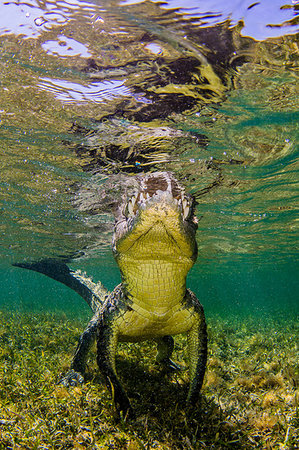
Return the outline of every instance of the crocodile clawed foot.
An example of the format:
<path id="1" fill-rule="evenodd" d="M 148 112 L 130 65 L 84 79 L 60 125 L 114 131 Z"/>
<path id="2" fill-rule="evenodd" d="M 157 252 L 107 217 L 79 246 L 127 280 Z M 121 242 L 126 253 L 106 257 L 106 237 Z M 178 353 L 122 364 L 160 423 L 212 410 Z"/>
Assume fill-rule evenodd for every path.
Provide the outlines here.
<path id="1" fill-rule="evenodd" d="M 119 398 L 115 399 L 114 398 L 114 403 L 116 410 L 118 418 L 125 421 L 128 420 L 132 420 L 136 418 L 135 413 L 132 407 L 131 406 L 129 401 L 127 397 L 123 397 Z"/>
<path id="2" fill-rule="evenodd" d="M 131 406 L 127 409 L 125 408 L 120 410 L 118 409 L 117 408 L 117 413 L 118 417 L 121 421 L 134 420 L 136 419 L 136 416 L 134 411 Z"/>
<path id="3" fill-rule="evenodd" d="M 77 386 L 83 383 L 84 382 L 84 378 L 83 377 L 80 373 L 75 371 L 74 369 L 70 369 L 64 377 L 59 380 L 57 384 L 60 384 L 66 387 L 73 386 Z"/>
<path id="4" fill-rule="evenodd" d="M 168 372 L 172 372 L 181 370 L 181 366 L 177 364 L 169 358 L 166 358 L 160 361 L 156 361 L 156 365 L 157 363 L 160 367 L 161 365 L 163 369 L 164 370 Z"/>

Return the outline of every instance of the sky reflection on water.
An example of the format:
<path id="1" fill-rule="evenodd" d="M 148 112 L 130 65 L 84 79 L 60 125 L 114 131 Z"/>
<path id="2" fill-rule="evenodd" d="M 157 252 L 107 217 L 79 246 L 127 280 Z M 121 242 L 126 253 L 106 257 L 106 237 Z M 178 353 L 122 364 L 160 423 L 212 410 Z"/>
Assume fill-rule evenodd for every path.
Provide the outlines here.
<path id="1" fill-rule="evenodd" d="M 295 16 L 295 12 L 292 7 L 297 3 L 293 0 L 290 4 L 284 0 L 264 0 L 260 2 L 231 0 L 223 2 L 222 0 L 206 0 L 202 2 L 195 0 L 169 0 L 161 6 L 166 9 L 177 9 L 188 16 L 201 19 L 203 25 L 214 25 L 222 21 L 229 20 L 233 26 L 240 21 L 244 20 L 243 36 L 249 36 L 255 39 L 260 40 L 283 35 L 296 33 L 298 29 L 289 23 Z M 25 38 L 38 38 L 43 31 L 50 30 L 54 27 L 66 25 L 72 18 L 73 12 L 78 8 L 90 21 L 91 25 L 104 21 L 100 14 L 101 10 L 109 9 L 107 3 L 102 4 L 98 2 L 86 2 L 73 0 L 69 2 L 60 1 L 56 2 L 38 1 L 6 2 L 1 11 L 0 22 L 0 33 L 21 35 Z M 120 3 L 124 9 L 128 6 L 140 3 L 140 0 L 127 0 Z"/>

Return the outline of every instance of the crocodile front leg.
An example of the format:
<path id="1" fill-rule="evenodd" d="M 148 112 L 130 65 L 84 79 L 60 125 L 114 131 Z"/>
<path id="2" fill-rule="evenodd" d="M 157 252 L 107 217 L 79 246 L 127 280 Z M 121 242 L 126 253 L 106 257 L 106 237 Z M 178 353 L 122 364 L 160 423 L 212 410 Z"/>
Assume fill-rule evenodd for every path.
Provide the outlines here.
<path id="1" fill-rule="evenodd" d="M 118 340 L 118 334 L 114 322 L 113 317 L 109 320 L 105 319 L 105 314 L 103 314 L 98 322 L 97 341 L 97 361 L 100 371 L 104 378 L 106 384 L 111 393 L 114 404 L 118 413 L 122 412 L 124 417 L 128 416 L 133 417 L 134 415 L 129 399 L 118 378 L 116 372 L 115 363 L 115 359 Z"/>
<path id="2" fill-rule="evenodd" d="M 121 284 L 115 288 L 99 313 L 97 324 L 97 362 L 101 373 L 104 378 L 106 384 L 111 393 L 116 409 L 118 413 L 122 412 L 124 417 L 135 417 L 129 401 L 128 397 L 119 380 L 116 373 L 115 360 L 118 341 L 119 327 L 119 323 L 123 322 L 123 317 L 128 309 L 127 301 L 124 295 Z"/>
<path id="3" fill-rule="evenodd" d="M 189 359 L 190 386 L 187 399 L 187 403 L 193 404 L 197 401 L 204 377 L 207 359 L 207 333 L 204 312 L 203 308 L 196 296 L 188 289 L 185 299 L 187 303 L 187 307 L 193 308 L 194 312 L 194 322 L 192 328 L 187 332 L 187 336 Z"/>
<path id="4" fill-rule="evenodd" d="M 96 335 L 99 318 L 99 312 L 96 312 L 88 324 L 85 330 L 81 335 L 72 361 L 70 370 L 66 374 L 59 382 L 59 384 L 63 384 L 65 386 L 75 386 L 84 381 L 83 376 L 85 372 L 87 357 L 90 350 L 92 346 L 96 339 Z"/>

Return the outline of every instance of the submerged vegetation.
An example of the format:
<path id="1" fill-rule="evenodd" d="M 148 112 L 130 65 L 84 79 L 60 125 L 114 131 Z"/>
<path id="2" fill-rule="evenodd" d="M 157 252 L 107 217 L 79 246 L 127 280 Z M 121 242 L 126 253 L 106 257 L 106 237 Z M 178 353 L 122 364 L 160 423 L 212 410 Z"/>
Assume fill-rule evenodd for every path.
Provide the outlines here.
<path id="1" fill-rule="evenodd" d="M 94 354 L 91 354 L 85 384 L 79 387 L 66 388 L 56 383 L 67 370 L 77 341 L 87 318 L 74 319 L 63 314 L 1 312 L 0 320 L 0 448 L 11 449 L 183 449 L 216 449 L 233 448 L 294 449 L 299 441 L 298 426 L 299 377 L 298 370 L 298 351 L 296 338 L 298 324 L 270 320 L 259 323 L 254 319 L 235 320 L 209 319 L 209 355 L 208 366 L 200 404 L 193 408 L 185 408 L 185 401 L 188 384 L 188 372 L 186 368 L 184 337 L 177 337 L 174 358 L 184 369 L 168 375 L 153 364 L 156 347 L 150 342 L 139 344 L 120 344 L 118 355 L 118 372 L 132 400 L 136 413 L 136 420 L 127 422 L 116 418 L 109 393 L 101 383 L 97 369 Z"/>

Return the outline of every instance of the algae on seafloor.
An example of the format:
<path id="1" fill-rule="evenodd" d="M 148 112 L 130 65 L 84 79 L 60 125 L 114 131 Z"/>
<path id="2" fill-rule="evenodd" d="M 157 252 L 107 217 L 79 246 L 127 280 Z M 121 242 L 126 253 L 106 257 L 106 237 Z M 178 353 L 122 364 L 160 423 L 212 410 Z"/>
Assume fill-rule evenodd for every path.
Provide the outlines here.
<path id="1" fill-rule="evenodd" d="M 200 404 L 194 408 L 185 409 L 185 397 L 188 384 L 188 376 L 185 370 L 171 375 L 160 372 L 154 364 L 155 346 L 150 342 L 120 345 L 118 361 L 118 372 L 128 391 L 137 414 L 136 421 L 117 423 L 109 393 L 101 383 L 96 366 L 94 352 L 91 356 L 84 385 L 68 389 L 56 384 L 62 373 L 66 371 L 78 338 L 84 326 L 85 318 L 74 320 L 63 314 L 22 314 L 2 312 L 0 316 L 0 384 L 1 423 L 0 442 L 5 449 L 45 448 L 49 449 L 88 448 L 142 449 L 147 448 L 173 449 L 234 448 L 272 448 L 289 449 L 294 448 L 298 439 L 298 403 L 299 397 L 298 350 L 295 338 L 297 324 L 290 322 L 288 326 L 270 321 L 260 324 L 257 332 L 256 321 L 249 319 L 245 321 L 212 319 L 209 326 L 209 357 L 207 371 Z M 185 367 L 185 346 L 184 337 L 177 337 L 174 356 L 178 363 Z"/>

